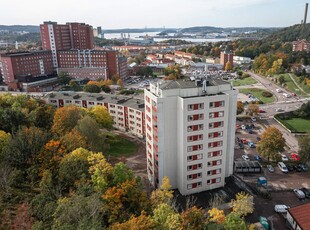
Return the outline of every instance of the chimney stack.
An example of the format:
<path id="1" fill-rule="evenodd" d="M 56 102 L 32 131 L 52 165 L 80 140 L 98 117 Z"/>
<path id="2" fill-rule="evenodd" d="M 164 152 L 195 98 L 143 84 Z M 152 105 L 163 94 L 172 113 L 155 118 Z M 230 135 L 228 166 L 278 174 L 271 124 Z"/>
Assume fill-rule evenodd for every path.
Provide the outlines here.
<path id="1" fill-rule="evenodd" d="M 303 20 L 304 26 L 305 26 L 307 22 L 306 23 L 307 19 L 307 15 L 308 7 L 308 3 L 306 3 L 305 9 L 304 22 Z"/>

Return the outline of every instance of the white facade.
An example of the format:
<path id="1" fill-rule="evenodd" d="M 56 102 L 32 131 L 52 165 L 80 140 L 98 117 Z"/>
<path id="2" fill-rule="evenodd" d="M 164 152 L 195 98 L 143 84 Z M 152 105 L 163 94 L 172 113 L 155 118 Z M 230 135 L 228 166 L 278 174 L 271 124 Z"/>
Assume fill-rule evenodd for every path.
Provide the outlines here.
<path id="1" fill-rule="evenodd" d="M 145 89 L 145 114 L 146 136 L 147 166 L 148 178 L 153 186 L 160 186 L 162 178 L 166 175 L 169 179 L 173 188 L 178 188 L 182 195 L 191 194 L 224 186 L 225 178 L 229 176 L 233 173 L 233 166 L 235 125 L 237 97 L 237 91 L 233 89 L 230 84 L 209 80 L 207 85 L 206 81 L 200 86 L 196 86 L 195 82 L 187 81 L 170 81 L 160 84 L 155 85 L 151 84 L 149 89 Z"/>

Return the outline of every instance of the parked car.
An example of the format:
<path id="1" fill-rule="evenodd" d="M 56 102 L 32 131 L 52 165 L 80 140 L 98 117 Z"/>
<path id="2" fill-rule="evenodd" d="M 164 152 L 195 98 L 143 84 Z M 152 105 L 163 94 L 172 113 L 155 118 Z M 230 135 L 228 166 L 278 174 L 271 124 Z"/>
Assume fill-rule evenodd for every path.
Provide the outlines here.
<path id="1" fill-rule="evenodd" d="M 261 113 L 265 113 L 267 112 L 261 109 L 260 108 L 258 112 Z"/>
<path id="2" fill-rule="evenodd" d="M 299 189 L 294 189 L 293 191 L 299 199 L 305 199 L 305 195 L 304 192 Z"/>
<path id="3" fill-rule="evenodd" d="M 288 159 L 286 155 L 282 154 L 281 153 L 281 157 L 282 161 L 288 161 Z"/>
<path id="4" fill-rule="evenodd" d="M 256 120 L 256 118 L 255 117 L 251 117 L 251 119 L 254 123 Z"/>
<path id="5" fill-rule="evenodd" d="M 258 161 L 262 161 L 262 158 L 257 154 L 255 155 L 254 156 L 254 160 Z"/>
<path id="6" fill-rule="evenodd" d="M 293 166 L 295 171 L 300 172 L 302 172 L 302 169 L 300 165 L 295 165 Z"/>
<path id="7" fill-rule="evenodd" d="M 241 129 L 244 130 L 246 129 L 246 126 L 245 125 L 241 125 Z"/>
<path id="8" fill-rule="evenodd" d="M 280 108 L 278 108 L 277 107 L 276 112 L 283 112 L 284 110 Z"/>
<path id="9" fill-rule="evenodd" d="M 247 144 L 248 142 L 245 138 L 241 138 L 241 142 L 244 144 Z"/>
<path id="10" fill-rule="evenodd" d="M 240 140 L 239 145 L 240 149 L 244 149 L 244 145 Z"/>
<path id="11" fill-rule="evenodd" d="M 305 164 L 299 164 L 299 165 L 302 169 L 302 171 L 307 172 L 308 172 L 309 169 L 307 165 Z"/>
<path id="12" fill-rule="evenodd" d="M 286 213 L 287 211 L 290 207 L 285 205 L 275 205 L 275 209 L 274 207 L 275 212 L 280 213 Z"/>
<path id="13" fill-rule="evenodd" d="M 289 164 L 291 165 L 286 165 L 289 172 L 290 171 L 294 171 L 295 170 L 293 165 Z"/>
<path id="14" fill-rule="evenodd" d="M 296 161 L 300 161 L 300 158 L 298 154 L 296 153 L 291 153 L 291 159 L 292 159 Z"/>
<path id="15" fill-rule="evenodd" d="M 272 165 L 267 165 L 267 168 L 269 172 L 274 172 L 274 169 Z"/>
<path id="16" fill-rule="evenodd" d="M 303 191 L 304 195 L 305 193 L 306 198 L 310 198 L 310 190 L 304 187 L 299 190 Z"/>
<path id="17" fill-rule="evenodd" d="M 286 166 L 283 162 L 278 162 L 278 166 L 283 173 L 288 173 L 288 170 Z"/>
<path id="18" fill-rule="evenodd" d="M 251 148 L 255 148 L 256 147 L 254 143 L 252 142 L 248 142 L 248 146 Z"/>
<path id="19" fill-rule="evenodd" d="M 249 161 L 249 157 L 246 155 L 242 155 L 242 157 L 245 161 Z"/>

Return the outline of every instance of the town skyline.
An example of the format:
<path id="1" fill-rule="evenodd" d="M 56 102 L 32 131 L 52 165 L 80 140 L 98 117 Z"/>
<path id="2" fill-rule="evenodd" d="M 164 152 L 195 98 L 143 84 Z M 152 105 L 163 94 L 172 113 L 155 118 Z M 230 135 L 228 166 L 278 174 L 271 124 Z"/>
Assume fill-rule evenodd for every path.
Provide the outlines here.
<path id="1" fill-rule="evenodd" d="M 86 23 L 95 27 L 100 26 L 105 29 L 138 28 L 181 28 L 199 26 L 230 27 L 285 27 L 300 23 L 304 16 L 304 11 L 307 0 L 299 0 L 295 1 L 289 0 L 282 1 L 278 0 L 257 0 L 249 1 L 241 0 L 233 1 L 221 0 L 205 2 L 201 0 L 188 1 L 182 0 L 171 0 L 167 1 L 159 0 L 155 4 L 149 5 L 139 0 L 134 0 L 130 2 L 120 0 L 116 1 L 102 2 L 95 0 L 91 0 L 88 5 L 78 4 L 70 0 L 65 2 L 58 0 L 53 1 L 53 5 L 48 6 L 48 10 L 44 10 L 43 6 L 37 6 L 38 2 L 34 0 L 27 1 L 27 6 L 24 2 L 17 0 L 17 2 L 6 2 L 2 4 L 2 13 L 0 17 L 1 24 L 6 25 L 38 25 L 45 21 L 57 21 L 58 23 L 73 22 L 77 21 Z"/>

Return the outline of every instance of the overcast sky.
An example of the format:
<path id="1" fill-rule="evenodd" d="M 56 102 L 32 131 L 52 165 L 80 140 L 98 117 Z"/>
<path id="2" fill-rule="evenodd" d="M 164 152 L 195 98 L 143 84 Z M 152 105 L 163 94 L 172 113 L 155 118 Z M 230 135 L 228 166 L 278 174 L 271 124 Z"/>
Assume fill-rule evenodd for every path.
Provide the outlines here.
<path id="1" fill-rule="evenodd" d="M 44 21 L 57 21 L 58 23 L 73 22 L 84 22 L 95 27 L 100 26 L 104 29 L 125 28 L 161 27 L 172 28 L 180 28 L 196 26 L 242 27 L 254 26 L 261 27 L 284 27 L 293 25 L 299 23 L 303 19 L 306 0 L 154 0 L 152 1 L 146 0 L 56 0 L 9 0 L 0 2 L 0 24 L 5 25 L 21 24 L 24 25 L 38 25 Z M 310 16 L 308 12 L 308 23 L 310 20 Z"/>

